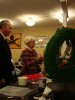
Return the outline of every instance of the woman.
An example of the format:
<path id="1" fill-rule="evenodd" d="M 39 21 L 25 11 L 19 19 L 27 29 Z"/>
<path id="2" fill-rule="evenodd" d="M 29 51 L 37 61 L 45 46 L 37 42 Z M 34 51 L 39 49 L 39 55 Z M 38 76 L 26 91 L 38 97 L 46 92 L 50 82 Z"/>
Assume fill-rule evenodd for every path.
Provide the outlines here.
<path id="1" fill-rule="evenodd" d="M 41 63 L 45 60 L 44 59 L 41 55 L 39 57 L 38 55 L 34 48 L 35 46 L 35 37 L 31 36 L 27 36 L 24 40 L 24 42 L 26 46 L 24 50 L 22 52 L 20 58 L 22 65 L 23 63 L 24 69 L 24 74 L 32 74 L 40 72 L 40 68 L 41 70 L 40 65 L 41 64 L 43 64 Z"/>

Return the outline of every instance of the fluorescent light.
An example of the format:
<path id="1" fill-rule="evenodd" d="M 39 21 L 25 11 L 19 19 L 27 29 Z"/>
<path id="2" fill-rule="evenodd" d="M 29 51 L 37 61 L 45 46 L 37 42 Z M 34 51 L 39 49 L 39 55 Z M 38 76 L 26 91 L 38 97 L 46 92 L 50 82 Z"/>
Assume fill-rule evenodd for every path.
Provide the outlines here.
<path id="1" fill-rule="evenodd" d="M 59 18 L 59 22 L 63 23 L 63 18 L 61 18 L 63 17 Z M 67 18 L 67 21 L 69 21 L 69 18 Z"/>

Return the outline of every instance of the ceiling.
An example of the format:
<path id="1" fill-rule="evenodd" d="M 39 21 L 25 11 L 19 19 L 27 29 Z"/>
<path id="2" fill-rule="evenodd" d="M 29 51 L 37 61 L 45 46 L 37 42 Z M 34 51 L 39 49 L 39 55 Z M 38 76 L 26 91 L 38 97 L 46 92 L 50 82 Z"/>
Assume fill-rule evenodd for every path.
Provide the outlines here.
<path id="1" fill-rule="evenodd" d="M 35 26 L 50 25 L 58 25 L 62 24 L 58 21 L 62 14 L 62 9 L 61 5 L 60 0 L 0 0 L 0 19 L 10 19 L 14 27 L 25 27 L 25 26 L 27 27 L 25 23 L 26 19 L 26 17 L 30 15 L 30 16 L 34 16 L 35 18 L 35 22 L 36 22 Z M 69 24 L 75 24 L 75 0 L 67 0 L 68 15 L 70 19 L 68 23 Z"/>

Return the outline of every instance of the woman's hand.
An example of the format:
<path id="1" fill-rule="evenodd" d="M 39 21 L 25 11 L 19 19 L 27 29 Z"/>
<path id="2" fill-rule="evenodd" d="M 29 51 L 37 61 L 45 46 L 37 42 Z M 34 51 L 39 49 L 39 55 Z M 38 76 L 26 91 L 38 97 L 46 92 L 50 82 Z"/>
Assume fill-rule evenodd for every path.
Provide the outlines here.
<path id="1" fill-rule="evenodd" d="M 38 60 L 43 62 L 44 60 L 44 58 L 41 54 L 38 56 Z"/>

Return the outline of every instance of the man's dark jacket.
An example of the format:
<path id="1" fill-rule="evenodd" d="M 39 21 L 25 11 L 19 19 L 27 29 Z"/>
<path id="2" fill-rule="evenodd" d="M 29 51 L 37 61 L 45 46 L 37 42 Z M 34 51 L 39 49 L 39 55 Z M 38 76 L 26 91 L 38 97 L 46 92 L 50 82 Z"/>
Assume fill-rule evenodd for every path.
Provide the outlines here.
<path id="1" fill-rule="evenodd" d="M 0 33 L 0 79 L 4 79 L 3 78 L 6 80 L 6 84 L 9 84 L 12 79 L 12 73 L 13 65 L 11 61 L 12 56 L 11 58 L 11 52 L 9 46 L 7 42 Z"/>

